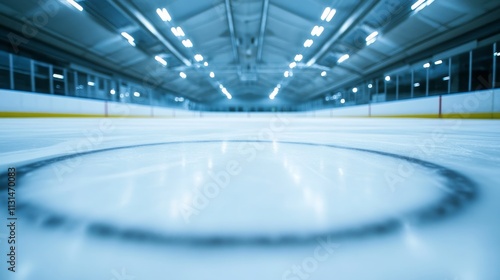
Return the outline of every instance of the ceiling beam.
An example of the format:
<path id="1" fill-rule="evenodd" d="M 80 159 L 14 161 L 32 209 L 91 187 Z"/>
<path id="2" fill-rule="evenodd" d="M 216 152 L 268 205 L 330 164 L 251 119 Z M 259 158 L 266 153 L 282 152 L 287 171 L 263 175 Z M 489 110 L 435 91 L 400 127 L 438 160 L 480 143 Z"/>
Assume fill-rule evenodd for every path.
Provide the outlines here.
<path id="1" fill-rule="evenodd" d="M 234 24 L 233 15 L 232 16 L 231 0 L 225 0 L 226 13 L 228 22 L 228 25 L 230 33 L 232 45 L 234 59 L 237 64 L 239 64 L 239 56 L 236 39 Z"/>
<path id="2" fill-rule="evenodd" d="M 324 56 L 330 49 L 333 45 L 339 41 L 351 31 L 360 23 L 364 20 L 369 13 L 382 1 L 380 0 L 374 0 L 370 1 L 362 1 L 361 3 L 338 30 L 335 34 L 333 34 L 330 38 L 322 47 L 307 63 L 308 67 L 314 64 Z"/>
<path id="3" fill-rule="evenodd" d="M 260 32 L 259 36 L 258 45 L 257 59 L 260 63 L 262 60 L 263 46 L 264 42 L 264 38 L 267 22 L 268 15 L 269 9 L 269 0 L 265 0 L 263 4 L 262 14 L 260 26 Z"/>
<path id="4" fill-rule="evenodd" d="M 187 66 L 191 66 L 191 61 L 178 51 L 145 17 L 141 12 L 139 12 L 129 0 L 106 0 L 111 4 L 119 10 L 126 15 L 133 21 L 141 27 L 145 29 L 155 37 L 159 41 L 175 56 Z"/>

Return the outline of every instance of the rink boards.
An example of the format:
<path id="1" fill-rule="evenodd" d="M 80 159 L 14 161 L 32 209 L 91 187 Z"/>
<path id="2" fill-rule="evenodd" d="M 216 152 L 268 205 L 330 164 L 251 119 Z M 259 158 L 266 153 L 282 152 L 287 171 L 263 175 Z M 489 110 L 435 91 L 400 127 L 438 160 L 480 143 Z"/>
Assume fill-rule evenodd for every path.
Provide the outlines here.
<path id="1" fill-rule="evenodd" d="M 91 100 L 71 97 L 32 93 L 8 90 L 0 90 L 0 117 L 165 117 L 169 118 L 190 117 L 232 117 L 238 114 L 247 117 L 266 117 L 274 113 L 231 113 L 201 112 L 152 106 L 96 100 Z M 437 96 L 404 100 L 328 109 L 308 112 L 287 113 L 288 116 L 307 117 L 378 117 L 453 118 L 500 118 L 500 90 L 487 90 L 469 93 Z"/>

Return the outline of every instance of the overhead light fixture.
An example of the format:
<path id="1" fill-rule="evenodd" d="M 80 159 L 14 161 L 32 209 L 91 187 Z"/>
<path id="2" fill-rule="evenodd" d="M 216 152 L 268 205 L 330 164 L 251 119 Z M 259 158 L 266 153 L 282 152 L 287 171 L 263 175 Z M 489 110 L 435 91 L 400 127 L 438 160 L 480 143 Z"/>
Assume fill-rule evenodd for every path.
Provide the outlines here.
<path id="1" fill-rule="evenodd" d="M 368 88 L 370 89 L 373 88 L 373 84 L 368 84 Z"/>
<path id="2" fill-rule="evenodd" d="M 434 63 L 435 65 L 439 65 L 443 63 L 443 61 L 441 60 L 436 61 Z"/>
<path id="3" fill-rule="evenodd" d="M 430 63 L 426 63 L 422 66 L 425 68 L 429 68 L 430 67 Z"/>
<path id="4" fill-rule="evenodd" d="M 196 54 L 194 57 L 197 62 L 199 62 L 203 61 L 204 58 L 203 57 L 201 54 Z"/>
<path id="5" fill-rule="evenodd" d="M 496 52 L 495 51 L 494 56 L 500 57 L 500 52 Z"/>
<path id="6" fill-rule="evenodd" d="M 214 72 L 210 72 L 209 76 L 210 74 L 210 78 L 215 78 L 215 73 Z"/>
<path id="7" fill-rule="evenodd" d="M 340 101 L 341 104 L 344 104 L 345 103 L 345 99 L 342 98 Z"/>
<path id="8" fill-rule="evenodd" d="M 182 79 L 186 79 L 187 77 L 186 73 L 182 72 L 179 73 L 179 74 Z"/>
<path id="9" fill-rule="evenodd" d="M 420 11 L 434 2 L 434 0 L 418 0 L 411 6 L 411 10 L 415 11 L 416 12 Z"/>
<path id="10" fill-rule="evenodd" d="M 354 87 L 352 90 L 353 93 L 357 93 L 358 92 L 358 88 Z"/>
<path id="11" fill-rule="evenodd" d="M 290 72 L 289 71 L 285 71 L 284 73 L 284 77 L 287 78 L 290 76 Z"/>
<path id="12" fill-rule="evenodd" d="M 159 7 L 156 11 L 159 16 L 162 20 L 162 21 L 166 22 L 166 21 L 170 22 L 172 18 L 171 17 L 167 10 L 165 9 L 167 8 L 160 9 Z"/>
<path id="13" fill-rule="evenodd" d="M 443 76 L 443 81 L 449 81 L 450 79 L 450 77 L 448 76 L 444 77 Z"/>
<path id="14" fill-rule="evenodd" d="M 176 37 L 184 37 L 185 35 L 185 34 L 182 29 L 181 27 L 173 27 L 172 26 L 171 31 Z"/>
<path id="15" fill-rule="evenodd" d="M 139 97 L 142 95 L 138 92 L 134 92 L 133 94 L 135 97 Z"/>
<path id="16" fill-rule="evenodd" d="M 326 71 L 322 71 L 321 74 L 322 78 L 323 77 L 327 76 L 327 72 Z"/>
<path id="17" fill-rule="evenodd" d="M 319 37 L 322 33 L 324 31 L 324 27 L 322 26 L 314 26 L 314 27 L 311 32 L 312 37 L 313 36 L 317 36 Z"/>
<path id="18" fill-rule="evenodd" d="M 414 87 L 420 87 L 420 83 L 416 82 L 418 83 L 414 83 Z"/>
<path id="19" fill-rule="evenodd" d="M 385 81 L 389 82 L 390 80 L 391 82 L 391 77 L 390 76 L 386 76 L 385 79 Z"/>
<path id="20" fill-rule="evenodd" d="M 52 78 L 59 79 L 63 80 L 64 78 L 64 76 L 60 74 L 53 74 L 52 76 L 54 77 Z"/>
<path id="21" fill-rule="evenodd" d="M 110 92 L 111 96 L 112 95 L 116 94 L 116 90 L 115 89 L 111 89 Z"/>
<path id="22" fill-rule="evenodd" d="M 277 88 L 276 86 L 270 95 L 269 94 L 269 99 L 274 100 L 276 96 L 279 92 L 280 89 L 277 85 Z"/>
<path id="23" fill-rule="evenodd" d="M 75 8 L 81 12 L 83 11 L 83 7 L 80 4 L 73 0 L 67 0 L 67 2 L 73 6 Z"/>
<path id="24" fill-rule="evenodd" d="M 95 86 L 95 83 L 91 81 L 90 81 L 86 84 L 89 86 Z"/>
<path id="25" fill-rule="evenodd" d="M 155 60 L 164 66 L 167 66 L 167 61 L 166 61 L 161 57 L 157 55 L 156 57 L 155 55 Z"/>
<path id="26" fill-rule="evenodd" d="M 186 39 L 182 41 L 182 44 L 187 48 L 192 48 L 193 46 L 192 42 L 188 39 Z"/>
<path id="27" fill-rule="evenodd" d="M 376 31 L 367 36 L 365 40 L 366 40 L 366 45 L 368 46 L 374 43 L 377 39 L 377 36 L 380 34 Z"/>
<path id="28" fill-rule="evenodd" d="M 232 96 L 229 92 L 225 87 L 222 87 L 221 90 L 224 95 L 226 95 L 227 99 L 232 99 Z"/>
<path id="29" fill-rule="evenodd" d="M 297 65 L 297 63 L 295 62 L 293 62 L 289 64 L 289 68 L 292 69 L 296 67 Z"/>
<path id="30" fill-rule="evenodd" d="M 329 7 L 326 7 L 321 16 L 321 20 L 324 21 L 330 22 L 332 20 L 336 13 L 336 10 Z"/>
<path id="31" fill-rule="evenodd" d="M 312 46 L 313 44 L 313 40 L 311 39 L 307 39 L 304 43 L 304 47 L 308 48 Z"/>
<path id="32" fill-rule="evenodd" d="M 340 64 L 341 63 L 342 63 L 348 59 L 349 59 L 350 55 L 349 57 L 349 54 L 345 54 L 343 55 L 339 58 L 337 62 Z"/>
<path id="33" fill-rule="evenodd" d="M 121 34 L 129 43 L 131 45 L 135 47 L 136 46 L 135 41 L 135 40 L 131 35 L 126 32 L 121 32 Z"/>
<path id="34" fill-rule="evenodd" d="M 303 55 L 301 54 L 297 54 L 294 59 L 296 62 L 300 62 L 303 58 Z"/>
<path id="35" fill-rule="evenodd" d="M 205 61 L 203 65 L 206 67 L 208 67 L 209 63 L 208 65 L 208 62 Z"/>

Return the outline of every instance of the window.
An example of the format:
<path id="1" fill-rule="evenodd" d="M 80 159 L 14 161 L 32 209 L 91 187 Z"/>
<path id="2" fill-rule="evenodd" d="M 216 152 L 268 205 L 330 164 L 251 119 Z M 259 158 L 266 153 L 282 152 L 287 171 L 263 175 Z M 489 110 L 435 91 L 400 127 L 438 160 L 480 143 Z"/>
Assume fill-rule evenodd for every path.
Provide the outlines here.
<path id="1" fill-rule="evenodd" d="M 51 93 L 50 86 L 50 80 L 49 75 L 50 72 L 49 67 L 51 66 L 36 62 L 34 63 L 35 87 L 35 92 L 40 93 Z"/>
<path id="2" fill-rule="evenodd" d="M 88 97 L 87 86 L 88 88 L 87 74 L 79 72 L 77 72 L 77 78 L 76 85 L 75 96 L 84 97 Z"/>
<path id="3" fill-rule="evenodd" d="M 451 86 L 450 91 L 451 93 L 464 92 L 469 92 L 469 81 L 470 59 L 470 51 L 453 57 L 451 59 L 451 71 L 450 75 L 451 81 Z"/>
<path id="4" fill-rule="evenodd" d="M 9 54 L 4 52 L 0 52 L 0 88 L 8 89 L 12 88 L 10 86 L 10 61 Z"/>
<path id="5" fill-rule="evenodd" d="M 393 75 L 391 76 L 387 76 L 385 77 L 386 95 L 386 101 L 397 100 L 397 77 Z"/>
<path id="6" fill-rule="evenodd" d="M 398 74 L 398 99 L 406 99 L 411 98 L 411 93 L 412 87 L 411 82 L 412 84 L 412 77 L 411 70 L 408 70 Z"/>
<path id="7" fill-rule="evenodd" d="M 54 93 L 60 95 L 65 95 L 66 93 L 65 84 L 68 79 L 67 75 L 65 75 L 65 71 L 63 69 L 54 67 L 53 70 L 53 77 Z"/>
<path id="8" fill-rule="evenodd" d="M 413 97 L 423 97 L 427 95 L 427 78 L 428 68 L 424 68 L 422 65 L 418 65 L 414 70 L 413 89 Z"/>
<path id="9" fill-rule="evenodd" d="M 496 44 L 496 48 L 494 56 L 495 64 L 496 68 L 495 81 L 495 88 L 500 88 L 500 42 L 497 42 Z"/>
<path id="10" fill-rule="evenodd" d="M 449 92 L 448 87 L 450 77 L 449 72 L 449 59 L 440 59 L 430 63 L 429 74 L 429 95 L 435 95 L 446 94 Z"/>
<path id="11" fill-rule="evenodd" d="M 31 82 L 31 60 L 23 57 L 17 56 L 13 56 L 14 81 L 14 89 L 24 91 L 32 91 Z"/>
<path id="12" fill-rule="evenodd" d="M 493 56 L 494 52 L 493 49 L 493 45 L 483 47 L 479 48 L 473 51 L 472 56 L 473 61 L 472 66 L 471 89 L 474 91 L 479 90 L 490 89 L 492 88 L 493 74 Z"/>

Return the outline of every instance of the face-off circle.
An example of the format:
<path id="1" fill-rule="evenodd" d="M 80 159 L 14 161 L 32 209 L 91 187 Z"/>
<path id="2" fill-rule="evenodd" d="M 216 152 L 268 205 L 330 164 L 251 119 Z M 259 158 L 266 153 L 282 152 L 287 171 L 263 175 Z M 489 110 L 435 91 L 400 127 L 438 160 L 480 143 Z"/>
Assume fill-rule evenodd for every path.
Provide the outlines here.
<path id="1" fill-rule="evenodd" d="M 427 161 L 384 152 L 335 145 L 293 142 L 229 140 L 195 141 L 159 143 L 112 148 L 58 157 L 29 164 L 19 168 L 19 215 L 25 215 L 47 227 L 84 226 L 87 232 L 94 236 L 173 244 L 244 245 L 298 244 L 314 242 L 319 238 L 341 239 L 381 234 L 395 231 L 404 223 L 420 223 L 440 220 L 460 211 L 477 197 L 477 187 L 469 178 L 455 171 Z M 402 165 L 411 167 L 411 174 L 402 177 L 397 171 Z M 392 178 L 398 178 L 398 185 L 392 185 Z"/>

